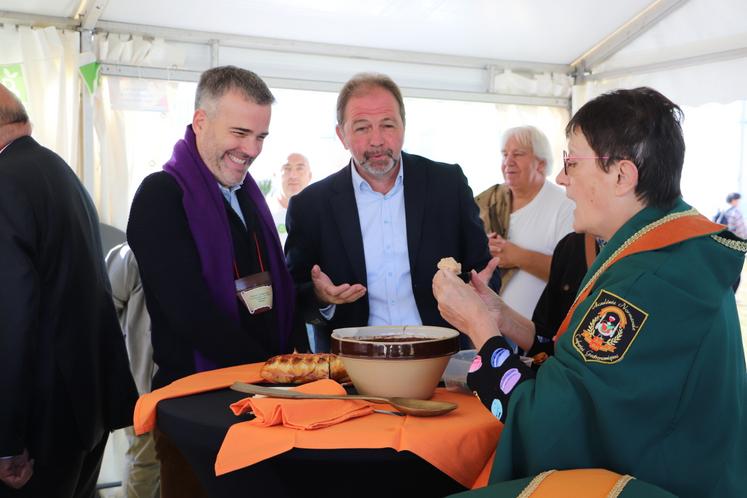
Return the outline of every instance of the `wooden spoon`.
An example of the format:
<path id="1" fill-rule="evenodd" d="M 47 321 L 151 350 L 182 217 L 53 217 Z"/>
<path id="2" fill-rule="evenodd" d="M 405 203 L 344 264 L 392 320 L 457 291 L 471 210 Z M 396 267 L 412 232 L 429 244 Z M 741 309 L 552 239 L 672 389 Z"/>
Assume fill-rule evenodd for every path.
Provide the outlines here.
<path id="1" fill-rule="evenodd" d="M 396 397 L 383 397 L 363 395 L 332 395 L 301 393 L 301 392 L 283 389 L 258 386 L 241 382 L 236 382 L 231 386 L 233 390 L 251 394 L 257 394 L 275 398 L 302 399 L 356 399 L 389 404 L 399 411 L 408 415 L 423 417 L 437 416 L 447 413 L 458 407 L 455 403 Z"/>

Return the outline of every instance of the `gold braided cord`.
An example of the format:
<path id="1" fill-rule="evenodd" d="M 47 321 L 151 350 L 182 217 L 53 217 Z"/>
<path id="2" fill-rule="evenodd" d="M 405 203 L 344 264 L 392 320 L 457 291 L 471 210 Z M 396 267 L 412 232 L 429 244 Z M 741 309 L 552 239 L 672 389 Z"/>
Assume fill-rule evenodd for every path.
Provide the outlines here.
<path id="1" fill-rule="evenodd" d="M 627 484 L 635 478 L 629 475 L 625 475 L 620 477 L 607 496 L 607 498 L 618 498 Z"/>
<path id="2" fill-rule="evenodd" d="M 555 469 L 544 472 L 536 476 L 532 480 L 528 485 L 516 498 L 529 498 L 540 485 L 546 477 L 555 472 Z"/>
<path id="3" fill-rule="evenodd" d="M 712 238 L 717 242 L 729 248 L 743 253 L 747 252 L 747 241 L 729 239 L 718 235 L 711 235 Z"/>
<path id="4" fill-rule="evenodd" d="M 627 240 L 607 259 L 587 282 L 583 289 L 578 294 L 578 296 L 583 295 L 587 288 L 594 284 L 599 276 L 608 269 L 615 260 L 618 255 L 624 251 L 631 245 L 643 236 L 652 230 L 670 221 L 684 217 L 699 215 L 696 209 L 692 208 L 685 211 L 670 214 L 652 223 L 641 228 Z"/>

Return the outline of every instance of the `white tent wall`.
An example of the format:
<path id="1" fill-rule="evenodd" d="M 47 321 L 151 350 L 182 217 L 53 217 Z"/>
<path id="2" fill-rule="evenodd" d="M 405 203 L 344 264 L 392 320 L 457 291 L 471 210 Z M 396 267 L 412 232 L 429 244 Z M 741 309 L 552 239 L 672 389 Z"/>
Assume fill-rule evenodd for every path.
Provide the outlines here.
<path id="1" fill-rule="evenodd" d="M 450 101 L 495 102 L 498 117 L 492 130 L 481 130 L 480 136 L 487 133 L 492 144 L 504 128 L 532 122 L 532 111 L 551 106 L 544 114 L 557 116 L 544 123 L 559 157 L 563 136 L 552 134 L 567 117 L 570 78 L 557 72 L 551 75 L 550 71 L 564 69 L 563 65 L 539 64 L 535 68 L 547 71 L 537 75 L 527 70 L 532 64 L 517 63 L 499 71 L 493 60 L 385 50 L 366 50 L 326 44 L 309 45 L 231 36 L 225 43 L 260 45 L 272 45 L 268 50 L 210 43 L 208 34 L 166 28 L 162 33 L 178 40 L 169 40 L 137 34 L 98 32 L 93 37 L 92 50 L 97 61 L 103 62 L 103 75 L 124 75 L 147 81 L 196 81 L 201 71 L 216 64 L 235 64 L 255 70 L 275 88 L 307 89 L 336 92 L 352 74 L 373 69 L 390 75 L 402 86 L 405 96 Z M 131 199 L 137 184 L 133 186 L 132 178 L 140 179 L 138 161 L 143 155 L 129 153 L 143 146 L 142 142 L 127 142 L 122 106 L 112 105 L 110 78 L 103 78 L 93 97 L 84 92 L 82 101 L 80 81 L 77 76 L 78 52 L 89 33 L 66 30 L 49 27 L 41 29 L 5 24 L 1 31 L 4 42 L 0 65 L 20 64 L 25 73 L 29 95 L 26 102 L 35 125 L 35 135 L 40 142 L 59 152 L 75 169 L 92 195 L 102 222 L 124 229 Z M 465 168 L 477 191 L 498 180 L 498 146 L 494 144 L 488 151 L 469 149 L 464 155 L 482 155 L 482 159 L 467 160 L 475 166 Z M 464 159 L 444 151 L 443 143 L 431 128 L 423 137 L 415 130 L 409 134 L 412 150 L 426 154 L 431 150 L 439 157 L 464 163 Z M 81 151 L 81 136 L 89 129 L 95 130 L 90 144 Z M 164 158 L 151 153 L 145 164 L 163 163 Z M 82 104 L 85 120 L 79 124 Z M 294 46 L 303 52 L 289 52 Z M 195 39 L 199 42 L 178 41 Z"/>
<path id="2" fill-rule="evenodd" d="M 687 147 L 681 185 L 685 199 L 707 216 L 711 216 L 725 204 L 725 198 L 728 193 L 735 191 L 747 192 L 747 178 L 744 174 L 747 169 L 747 116 L 745 105 L 747 97 L 747 77 L 745 77 L 741 88 L 726 89 L 732 85 L 719 83 L 726 74 L 747 73 L 747 59 L 684 68 L 658 73 L 650 73 L 611 80 L 588 83 L 583 89 L 574 89 L 574 104 L 613 89 L 647 86 L 657 89 L 680 106 L 684 113 L 683 130 Z M 714 93 L 729 94 L 722 102 L 714 97 L 713 101 L 703 94 L 701 86 L 714 88 Z M 582 99 L 578 97 L 585 90 L 587 95 Z"/>
<path id="3" fill-rule="evenodd" d="M 183 135 L 185 126 L 191 122 L 195 83 L 105 76 L 102 80 L 96 100 L 96 136 L 106 138 L 95 157 L 107 166 L 100 177 L 110 193 L 102 198 L 101 212 L 111 214 L 110 224 L 124 228 L 131 199 L 144 176 L 160 169 L 170 155 L 173 143 Z M 555 158 L 559 158 L 565 145 L 562 130 L 569 114 L 566 108 L 472 102 L 405 97 L 407 112 L 405 150 L 461 165 L 473 189 L 478 192 L 500 180 L 500 134 L 508 127 L 531 123 L 544 130 L 550 139 Z M 297 151 L 304 153 L 311 162 L 314 180 L 321 179 L 342 167 L 350 157 L 335 135 L 335 107 L 336 93 L 278 88 L 272 88 L 278 100 L 273 107 L 272 125 L 262 153 L 249 170 L 257 181 L 271 180 L 290 152 Z"/>
<path id="4" fill-rule="evenodd" d="M 743 173 L 747 168 L 747 71 L 747 4 L 742 0 L 690 0 L 606 61 L 592 68 L 584 83 L 574 87 L 572 99 L 574 111 L 590 99 L 610 90 L 643 86 L 655 88 L 683 108 L 685 115 L 683 126 L 687 148 L 682 180 L 683 197 L 709 217 L 723 206 L 726 195 L 733 191 L 747 192 L 747 178 Z"/>
<path id="5" fill-rule="evenodd" d="M 185 42 L 117 33 L 99 33 L 94 36 L 93 49 L 105 75 L 96 96 L 95 119 L 97 140 L 94 196 L 103 221 L 121 228 L 125 228 L 130 201 L 142 177 L 164 163 L 171 147 L 163 147 L 165 137 L 176 140 L 190 121 L 191 103 L 160 84 L 172 81 L 195 82 L 202 70 L 215 64 L 234 64 L 254 70 L 276 90 L 309 90 L 329 92 L 325 109 L 308 100 L 322 97 L 308 92 L 305 100 L 296 94 L 286 92 L 274 107 L 272 134 L 261 157 L 251 168 L 256 180 L 269 179 L 291 150 L 303 150 L 311 158 L 315 179 L 320 179 L 344 165 L 345 152 L 334 136 L 334 94 L 354 73 L 372 70 L 390 75 L 402 88 L 406 98 L 427 98 L 431 104 L 412 101 L 408 106 L 420 105 L 421 113 L 409 114 L 407 150 L 462 164 L 476 192 L 500 181 L 498 140 L 501 132 L 509 126 L 534 123 L 547 133 L 558 158 L 563 147 L 562 127 L 568 116 L 571 78 L 561 74 L 517 72 L 505 71 L 498 73 L 473 58 L 446 57 L 442 63 L 428 54 L 416 54 L 399 51 L 373 51 L 368 55 L 382 59 L 354 57 L 345 47 L 328 45 L 298 48 L 320 53 L 289 52 L 286 42 L 277 41 L 273 50 L 199 42 Z M 178 40 L 195 38 L 206 39 L 211 35 L 168 29 L 158 33 Z M 150 106 L 146 94 L 163 96 L 167 104 L 162 108 Z M 260 45 L 255 39 L 232 37 L 225 43 Z M 488 121 L 487 127 L 464 112 L 468 107 Z M 156 109 L 169 124 L 138 112 Z M 306 121 L 314 132 L 295 127 L 293 121 Z M 134 99 L 117 95 L 123 91 L 141 94 Z M 157 126 L 148 136 L 139 133 L 149 126 Z M 543 69 L 558 69 L 557 65 L 539 65 Z M 471 122 L 480 130 L 457 124 Z M 455 153 L 456 143 L 463 144 L 460 154 Z M 459 130 L 447 132 L 447 127 L 458 125 Z M 545 116 L 537 121 L 532 117 L 538 112 Z M 336 148 L 331 154 L 327 143 Z M 462 102 L 455 106 L 447 102 Z M 328 151 L 322 156 L 320 148 Z"/>

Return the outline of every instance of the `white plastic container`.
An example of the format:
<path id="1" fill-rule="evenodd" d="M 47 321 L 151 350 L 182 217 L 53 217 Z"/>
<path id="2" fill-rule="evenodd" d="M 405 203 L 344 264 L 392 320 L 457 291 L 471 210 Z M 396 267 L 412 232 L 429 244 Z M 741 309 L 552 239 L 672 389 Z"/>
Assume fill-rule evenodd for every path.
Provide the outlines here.
<path id="1" fill-rule="evenodd" d="M 447 365 L 443 375 L 443 380 L 447 390 L 466 393 L 471 393 L 466 381 L 469 368 L 478 351 L 474 350 L 462 350 L 452 356 Z"/>

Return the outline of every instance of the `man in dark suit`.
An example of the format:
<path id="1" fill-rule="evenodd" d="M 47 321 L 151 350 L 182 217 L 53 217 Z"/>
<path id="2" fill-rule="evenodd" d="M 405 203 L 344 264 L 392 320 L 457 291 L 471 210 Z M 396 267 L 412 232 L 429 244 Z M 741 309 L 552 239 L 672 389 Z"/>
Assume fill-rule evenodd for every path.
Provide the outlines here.
<path id="1" fill-rule="evenodd" d="M 30 138 L 31 126 L 21 102 L 7 89 L 0 84 L 0 380 L 0 497 L 93 497 L 108 431 L 130 425 L 137 393 L 128 365 L 124 342 L 113 306 L 100 242 L 98 217 L 90 198 L 70 167 L 58 156 Z"/>
<path id="2" fill-rule="evenodd" d="M 485 234 L 471 190 L 459 166 L 440 163 L 401 151 L 404 140 L 405 112 L 401 91 L 388 76 L 376 74 L 358 74 L 344 85 L 337 102 L 337 135 L 352 157 L 350 163 L 340 171 L 308 187 L 291 199 L 286 221 L 289 235 L 286 244 L 286 259 L 308 321 L 332 329 L 340 327 L 374 325 L 444 325 L 431 290 L 431 282 L 441 258 L 453 257 L 462 263 L 463 270 L 485 270 L 483 279 L 493 272 Z M 316 336 L 323 342 L 323 333 Z"/>

